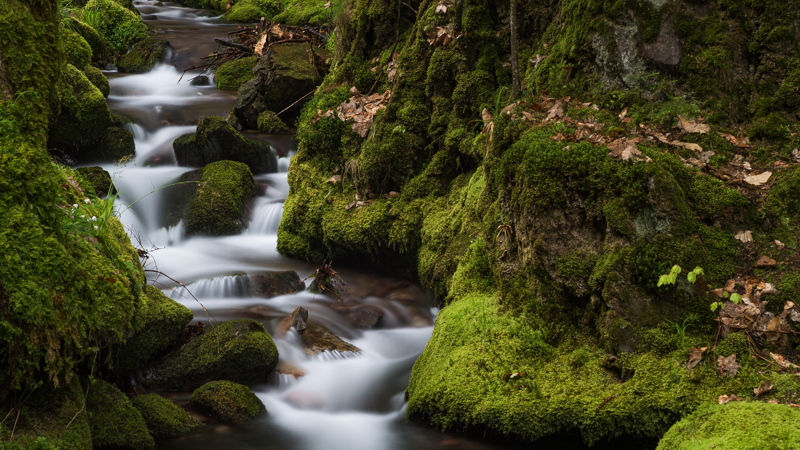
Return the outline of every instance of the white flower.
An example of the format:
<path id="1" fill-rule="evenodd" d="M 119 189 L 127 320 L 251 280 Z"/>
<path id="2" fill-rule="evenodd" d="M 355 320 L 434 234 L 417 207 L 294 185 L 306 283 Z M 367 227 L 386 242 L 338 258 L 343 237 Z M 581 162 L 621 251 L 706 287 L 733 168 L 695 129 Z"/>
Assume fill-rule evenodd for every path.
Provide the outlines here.
<path id="1" fill-rule="evenodd" d="M 78 208 L 78 204 L 73 204 L 73 208 Z"/>
<path id="2" fill-rule="evenodd" d="M 82 220 L 84 217 L 85 219 L 85 215 L 81 215 Z"/>
<path id="3" fill-rule="evenodd" d="M 86 204 L 90 203 L 90 201 L 87 197 L 84 201 Z"/>
<path id="4" fill-rule="evenodd" d="M 91 220 L 96 222 L 97 220 L 96 216 L 92 216 Z"/>
<path id="5" fill-rule="evenodd" d="M 99 228 L 96 224 L 94 227 L 95 230 L 98 230 Z"/>

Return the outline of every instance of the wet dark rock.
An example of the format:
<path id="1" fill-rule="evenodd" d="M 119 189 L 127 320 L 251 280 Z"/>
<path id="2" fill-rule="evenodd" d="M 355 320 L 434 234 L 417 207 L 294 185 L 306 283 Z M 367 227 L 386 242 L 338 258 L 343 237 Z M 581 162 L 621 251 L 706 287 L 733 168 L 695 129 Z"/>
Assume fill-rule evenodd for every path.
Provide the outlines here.
<path id="1" fill-rule="evenodd" d="M 299 334 L 303 334 L 307 328 L 308 316 L 308 312 L 304 307 L 299 307 L 283 319 L 281 320 L 276 329 L 276 335 L 285 335 L 293 327 Z"/>
<path id="2" fill-rule="evenodd" d="M 190 85 L 197 86 L 207 86 L 211 84 L 210 79 L 208 76 L 203 75 L 199 75 L 195 77 L 190 81 Z"/>
<path id="3" fill-rule="evenodd" d="M 280 272 L 261 274 L 252 274 L 248 275 L 251 295 L 255 297 L 267 298 L 299 292 L 305 290 L 305 284 L 299 277 L 295 271 Z"/>
<path id="4" fill-rule="evenodd" d="M 137 371 L 136 379 L 148 389 L 167 390 L 193 390 L 210 381 L 226 380 L 246 384 L 264 382 L 278 363 L 278 351 L 271 337 L 262 324 L 252 320 L 232 320 L 219 323 L 213 327 L 207 326 L 201 335 L 192 338 L 185 344 L 149 366 Z"/>
<path id="5" fill-rule="evenodd" d="M 156 20 L 158 19 L 157 15 L 143 15 L 141 16 L 142 20 Z"/>
<path id="6" fill-rule="evenodd" d="M 267 412 L 266 408 L 259 398 L 246 386 L 228 381 L 213 381 L 205 384 L 193 392 L 189 406 L 194 410 L 212 417 L 217 420 L 224 422 L 240 423 L 250 421 Z"/>
<path id="7" fill-rule="evenodd" d="M 345 318 L 352 327 L 358 329 L 367 329 L 380 327 L 383 323 L 384 316 L 382 312 L 375 309 L 367 308 L 358 308 L 346 313 Z"/>
<path id="8" fill-rule="evenodd" d="M 308 355 L 316 355 L 326 351 L 353 352 L 361 352 L 359 348 L 343 340 L 339 337 L 335 335 L 323 326 L 313 322 L 307 322 L 305 331 L 302 335 L 302 341 L 305 350 Z"/>
<path id="9" fill-rule="evenodd" d="M 266 110 L 281 112 L 317 87 L 321 82 L 327 70 L 324 63 L 329 56 L 328 52 L 322 49 L 313 49 L 314 55 L 307 44 L 284 44 L 271 47 L 258 61 L 253 71 L 254 78 L 241 85 L 234 113 L 247 128 L 257 128 L 259 115 Z M 309 97 L 298 102 L 281 115 L 282 119 L 290 121 L 297 117 Z M 317 64 L 311 64 L 312 59 Z"/>
<path id="10" fill-rule="evenodd" d="M 116 65 L 120 73 L 144 73 L 150 71 L 156 64 L 165 60 L 168 56 L 170 45 L 168 41 L 161 39 L 156 39 L 148 37 L 148 38 L 139 42 L 126 54 L 116 59 Z"/>
<path id="11" fill-rule="evenodd" d="M 207 116 L 199 123 L 196 133 L 181 136 L 172 143 L 178 165 L 200 167 L 213 162 L 224 160 L 241 162 L 247 165 L 253 173 L 273 173 L 277 171 L 277 156 L 268 144 L 250 140 L 245 138 L 222 118 L 215 116 Z"/>

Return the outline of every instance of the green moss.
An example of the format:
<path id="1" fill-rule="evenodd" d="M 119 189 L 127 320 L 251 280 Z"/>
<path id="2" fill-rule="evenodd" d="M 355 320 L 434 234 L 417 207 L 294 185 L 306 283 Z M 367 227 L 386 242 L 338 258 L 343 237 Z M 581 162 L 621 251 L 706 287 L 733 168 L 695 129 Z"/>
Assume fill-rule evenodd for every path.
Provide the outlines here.
<path id="1" fill-rule="evenodd" d="M 149 433 L 144 420 L 139 412 L 125 395 L 112 385 L 102 380 L 97 380 L 89 384 L 86 405 L 91 431 L 93 448 L 98 449 L 155 449 L 155 444 L 153 438 Z"/>
<path id="2" fill-rule="evenodd" d="M 693 207 L 702 217 L 716 219 L 722 217 L 727 214 L 736 214 L 748 206 L 749 202 L 740 192 L 727 186 L 724 182 L 710 176 L 705 176 L 698 174 L 692 178 L 691 183 L 687 190 L 687 197 L 692 203 Z"/>
<path id="3" fill-rule="evenodd" d="M 72 19 L 68 26 L 74 31 L 81 35 L 91 48 L 91 61 L 98 61 L 104 59 L 107 52 L 104 40 L 96 30 L 82 21 L 76 19 Z"/>
<path id="4" fill-rule="evenodd" d="M 272 18 L 275 23 L 285 23 L 289 25 L 300 25 L 304 24 L 317 25 L 321 25 L 328 22 L 331 17 L 331 9 L 325 7 L 325 1 L 319 0 L 301 0 L 293 2 L 288 2 L 283 10 Z"/>
<path id="5" fill-rule="evenodd" d="M 125 54 L 131 46 L 147 37 L 147 27 L 138 15 L 125 8 L 112 0 L 89 0 L 83 9 L 98 11 L 102 14 L 102 20 L 95 24 L 92 24 L 97 32 L 101 35 L 112 51 L 119 54 Z"/>
<path id="6" fill-rule="evenodd" d="M 232 320 L 216 324 L 213 329 L 209 326 L 203 334 L 193 339 L 178 351 L 169 354 L 155 365 L 140 371 L 137 378 L 148 388 L 158 388 L 168 390 L 192 390 L 210 381 L 217 380 L 228 380 L 246 384 L 263 382 L 278 363 L 278 351 L 270 336 L 260 323 L 250 320 Z"/>
<path id="7" fill-rule="evenodd" d="M 144 73 L 150 71 L 157 63 L 161 62 L 166 58 L 170 45 L 168 41 L 160 39 L 155 39 L 148 37 L 135 44 L 131 50 L 126 54 L 117 58 L 115 63 L 120 73 Z"/>
<path id="8" fill-rule="evenodd" d="M 113 186 L 113 182 L 109 173 L 99 166 L 95 166 L 91 167 L 86 167 L 75 169 L 86 181 L 88 185 L 88 192 L 93 194 L 98 197 L 105 197 L 110 192 L 115 193 L 117 189 Z"/>
<path id="9" fill-rule="evenodd" d="M 63 83 L 60 89 L 60 109 L 54 112 L 54 120 L 51 119 L 48 136 L 48 146 L 52 148 L 59 148 L 66 149 L 77 146 L 91 144 L 103 136 L 111 125 L 111 116 L 102 93 L 89 81 L 85 75 L 73 66 L 68 64 L 64 71 Z"/>
<path id="10" fill-rule="evenodd" d="M 110 91 L 110 86 L 108 81 L 104 74 L 100 70 L 95 67 L 90 65 L 85 65 L 84 72 L 87 78 L 102 94 L 106 98 L 108 98 Z"/>
<path id="11" fill-rule="evenodd" d="M 254 186 L 253 178 L 249 168 L 245 164 L 231 161 L 219 161 L 207 165 L 202 171 L 202 177 L 196 193 L 188 205 L 185 216 L 186 224 L 186 234 L 191 235 L 209 235 L 214 236 L 238 234 L 246 227 L 245 209 L 249 200 L 253 194 Z"/>
<path id="12" fill-rule="evenodd" d="M 196 428 L 203 426 L 203 423 L 192 417 L 185 411 L 170 401 L 155 394 L 147 394 L 133 397 L 131 401 L 133 405 L 139 412 L 144 420 L 151 435 L 157 440 L 167 439 L 172 438 Z"/>
<path id="13" fill-rule="evenodd" d="M 253 69 L 258 59 L 257 57 L 253 56 L 225 63 L 218 67 L 214 77 L 215 83 L 219 89 L 228 90 L 238 90 L 241 85 L 253 78 Z"/>
<path id="14" fill-rule="evenodd" d="M 631 213 L 625 208 L 623 200 L 620 198 L 615 198 L 607 202 L 603 207 L 603 214 L 609 227 L 622 234 L 630 236 L 635 234 L 635 228 L 631 218 Z"/>
<path id="15" fill-rule="evenodd" d="M 151 285 L 146 285 L 144 292 L 144 299 L 141 313 L 138 318 L 138 326 L 136 332 L 122 345 L 111 351 L 112 369 L 117 376 L 123 378 L 132 373 L 137 366 L 158 356 L 175 342 L 192 319 L 193 315 L 189 309 L 164 295 L 158 289 Z"/>
<path id="16" fill-rule="evenodd" d="M 250 391 L 248 387 L 240 384 L 227 381 L 213 381 L 205 384 L 193 392 L 190 403 L 191 408 L 223 422 L 245 422 L 250 421 L 267 412 L 265 407 L 258 397 Z"/>
<path id="17" fill-rule="evenodd" d="M 67 62 L 77 68 L 84 68 L 92 61 L 92 49 L 84 38 L 79 34 L 69 29 L 64 28 L 61 35 L 61 40 Z"/>
<path id="18" fill-rule="evenodd" d="M 274 15 L 281 11 L 281 4 L 275 0 L 238 0 L 225 15 L 225 19 L 230 22 L 258 22 L 262 16 L 268 21 L 272 20 Z"/>
<path id="19" fill-rule="evenodd" d="M 661 440 L 658 447 L 659 450 L 674 449 L 682 450 L 715 448 L 758 448 L 783 449 L 794 448 L 800 445 L 800 439 L 794 431 L 794 425 L 800 418 L 800 410 L 784 405 L 754 402 L 732 402 L 724 405 L 714 404 L 705 404 L 673 426 Z"/>
<path id="20" fill-rule="evenodd" d="M 109 127 L 99 140 L 92 145 L 83 148 L 76 152 L 70 152 L 76 159 L 82 162 L 116 162 L 135 157 L 135 144 L 133 134 L 126 129 L 113 127 Z"/>
<path id="21" fill-rule="evenodd" d="M 280 119 L 277 114 L 272 111 L 267 110 L 258 115 L 258 130 L 265 133 L 272 134 L 286 134 L 290 132 L 290 129 L 287 124 Z"/>

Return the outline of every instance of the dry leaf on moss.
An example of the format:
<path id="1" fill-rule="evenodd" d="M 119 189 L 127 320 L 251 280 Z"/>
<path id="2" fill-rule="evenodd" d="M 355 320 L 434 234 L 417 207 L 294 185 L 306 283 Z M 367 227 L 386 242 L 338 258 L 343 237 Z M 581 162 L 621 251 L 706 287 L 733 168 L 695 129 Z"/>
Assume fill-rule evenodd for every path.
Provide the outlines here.
<path id="1" fill-rule="evenodd" d="M 388 90 L 382 94 L 360 95 L 357 89 L 350 89 L 354 95 L 351 99 L 339 105 L 336 110 L 338 118 L 344 122 L 352 120 L 352 128 L 361 138 L 365 138 L 372 124 L 374 116 L 379 110 L 384 108 L 386 103 L 392 94 Z"/>
<path id="2" fill-rule="evenodd" d="M 767 182 L 771 178 L 772 172 L 767 171 L 757 175 L 751 175 L 745 178 L 744 177 L 744 181 L 749 184 L 755 186 L 760 186 Z"/>
<path id="3" fill-rule="evenodd" d="M 707 350 L 707 346 L 702 348 L 691 348 L 691 352 L 688 360 L 686 365 L 687 369 L 691 369 L 698 365 L 702 360 L 702 358 Z"/>
<path id="4" fill-rule="evenodd" d="M 729 396 L 727 395 L 722 395 L 718 397 L 718 403 L 721 404 L 726 404 L 733 401 L 743 401 L 743 399 L 734 394 L 733 394 Z"/>
<path id="5" fill-rule="evenodd" d="M 799 367 L 798 366 L 788 361 L 781 355 L 780 355 L 770 352 L 770 355 L 781 368 L 786 369 L 796 369 Z"/>
<path id="6" fill-rule="evenodd" d="M 620 138 L 607 145 L 611 151 L 607 156 L 613 157 L 617 157 L 624 161 L 628 161 L 635 158 L 639 160 L 642 155 L 638 149 L 634 141 L 628 140 L 625 138 Z"/>
<path id="7" fill-rule="evenodd" d="M 710 126 L 706 124 L 702 124 L 697 122 L 693 120 L 683 118 L 682 116 L 678 115 L 678 125 L 681 130 L 685 133 L 695 133 L 706 134 L 710 132 Z"/>
<path id="8" fill-rule="evenodd" d="M 717 361 L 717 368 L 719 373 L 724 376 L 733 377 L 737 374 L 738 370 L 741 366 L 736 362 L 736 354 L 731 354 L 729 357 L 718 356 Z"/>

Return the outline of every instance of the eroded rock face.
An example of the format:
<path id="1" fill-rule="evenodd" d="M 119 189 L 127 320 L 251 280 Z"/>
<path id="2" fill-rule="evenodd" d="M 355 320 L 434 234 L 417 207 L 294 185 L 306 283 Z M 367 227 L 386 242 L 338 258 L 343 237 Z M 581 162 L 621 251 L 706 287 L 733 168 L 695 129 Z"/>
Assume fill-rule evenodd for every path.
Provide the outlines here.
<path id="1" fill-rule="evenodd" d="M 683 44 L 675 33 L 674 20 L 668 18 L 662 22 L 658 35 L 653 43 L 645 43 L 643 47 L 643 56 L 647 59 L 661 65 L 671 68 L 677 67 L 681 61 Z"/>
<path id="2" fill-rule="evenodd" d="M 270 373 L 278 364 L 278 351 L 269 334 L 260 323 L 252 320 L 232 320 L 219 323 L 213 327 L 206 327 L 204 333 L 191 339 L 187 343 L 151 365 L 138 371 L 136 376 L 139 383 L 150 389 L 169 390 L 193 390 L 210 381 L 226 380 L 246 384 L 256 383 L 266 381 Z"/>
<path id="3" fill-rule="evenodd" d="M 253 173 L 273 173 L 277 171 L 277 156 L 270 146 L 264 143 L 250 140 L 245 138 L 222 118 L 215 116 L 207 116 L 199 123 L 196 133 L 181 136 L 173 142 L 173 147 L 178 164 L 183 166 L 201 167 L 211 163 L 223 160 L 241 162 L 247 165 Z"/>
<path id="4" fill-rule="evenodd" d="M 242 124 L 249 128 L 258 128 L 258 115 L 267 110 L 280 112 L 313 90 L 321 83 L 326 71 L 324 62 L 329 55 L 324 49 L 315 48 L 312 53 L 307 44 L 284 44 L 271 47 L 258 61 L 253 71 L 255 77 L 240 86 L 238 98 L 234 113 Z M 295 103 L 288 111 L 281 114 L 281 118 L 288 121 L 298 116 L 307 99 Z"/>

